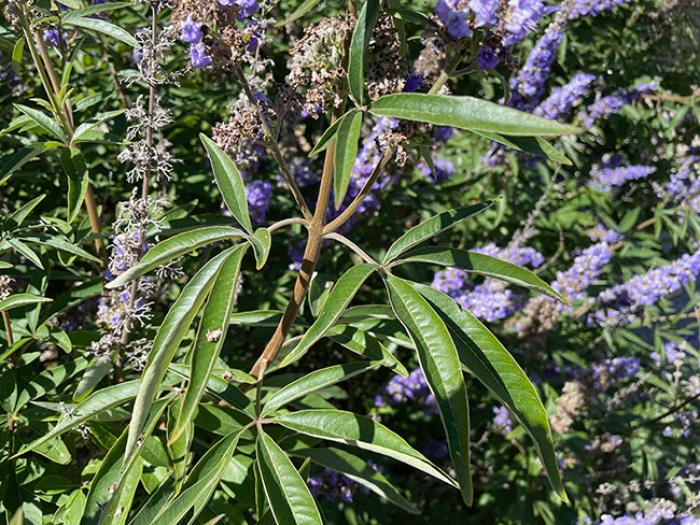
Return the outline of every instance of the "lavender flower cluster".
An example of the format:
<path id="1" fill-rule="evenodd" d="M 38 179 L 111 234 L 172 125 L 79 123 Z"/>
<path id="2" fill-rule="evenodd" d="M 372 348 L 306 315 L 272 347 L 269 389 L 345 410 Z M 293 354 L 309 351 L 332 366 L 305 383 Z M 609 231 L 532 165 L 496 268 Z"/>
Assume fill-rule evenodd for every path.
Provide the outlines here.
<path id="1" fill-rule="evenodd" d="M 471 280 L 469 273 L 455 268 L 448 269 L 436 272 L 433 279 L 432 286 L 456 300 L 460 305 L 469 311 L 475 316 L 490 322 L 502 319 L 516 311 L 522 304 L 518 295 L 512 291 L 501 281 L 489 278 L 478 284 Z M 528 266 L 535 268 L 541 265 L 544 259 L 540 253 L 529 247 L 512 247 L 500 248 L 491 243 L 473 251 L 483 253 L 522 266 Z"/>
<path id="2" fill-rule="evenodd" d="M 581 111 L 578 116 L 579 120 L 588 128 L 592 127 L 596 122 L 608 119 L 611 116 L 618 113 L 626 106 L 658 88 L 658 84 L 654 83 L 649 83 L 637 87 L 628 91 L 621 91 L 617 94 L 605 96 L 599 98 L 587 107 L 585 111 Z"/>
<path id="3" fill-rule="evenodd" d="M 589 322 L 603 326 L 608 325 L 627 324 L 637 320 L 637 311 L 645 306 L 653 305 L 661 299 L 677 292 L 685 285 L 696 279 L 700 271 L 700 249 L 694 253 L 685 255 L 667 265 L 633 277 L 625 283 L 619 284 L 603 291 L 596 297 L 596 303 L 598 310 L 589 316 Z"/>
<path id="4" fill-rule="evenodd" d="M 322 496 L 329 501 L 339 501 L 347 503 L 352 503 L 358 490 L 365 494 L 369 492 L 368 488 L 357 483 L 347 476 L 328 468 L 324 468 L 319 475 L 311 476 L 307 479 L 307 484 L 312 494 L 316 497 Z M 380 467 L 372 461 L 368 461 L 368 466 L 377 472 L 381 472 Z"/>
<path id="5" fill-rule="evenodd" d="M 376 407 L 381 407 L 406 403 L 410 401 L 418 403 L 422 408 L 425 414 L 429 416 L 433 416 L 437 414 L 437 407 L 435 398 L 431 391 L 424 375 L 420 368 L 416 368 L 405 378 L 398 375 L 394 376 L 388 383 L 381 387 L 379 393 L 375 396 L 374 403 Z"/>
<path id="6" fill-rule="evenodd" d="M 683 214 L 687 210 L 700 214 L 700 146 L 692 146 L 677 162 L 677 167 L 672 173 L 670 179 L 663 187 L 659 187 L 656 191 L 658 198 L 667 199 L 679 206 L 679 214 Z"/>
<path id="7" fill-rule="evenodd" d="M 565 85 L 553 89 L 550 95 L 532 110 L 534 114 L 540 116 L 553 120 L 562 120 L 567 118 L 572 110 L 588 92 L 596 76 L 585 73 L 577 73 Z"/>
<path id="8" fill-rule="evenodd" d="M 593 186 L 604 191 L 610 191 L 612 188 L 621 186 L 628 181 L 642 179 L 655 172 L 656 168 L 652 166 L 640 165 L 630 165 L 625 163 L 625 157 L 617 154 L 613 154 L 604 156 L 601 162 L 593 166 L 590 172 Z"/>

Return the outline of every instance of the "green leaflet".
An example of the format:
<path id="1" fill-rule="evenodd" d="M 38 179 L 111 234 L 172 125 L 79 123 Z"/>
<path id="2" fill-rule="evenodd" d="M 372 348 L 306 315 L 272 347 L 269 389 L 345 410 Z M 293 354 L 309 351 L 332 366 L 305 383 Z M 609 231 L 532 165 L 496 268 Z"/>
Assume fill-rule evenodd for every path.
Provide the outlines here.
<path id="1" fill-rule="evenodd" d="M 253 247 L 256 263 L 256 269 L 260 271 L 267 261 L 271 247 L 271 234 L 269 229 L 265 228 L 258 228 L 253 235 L 248 238 Z"/>
<path id="2" fill-rule="evenodd" d="M 580 128 L 540 117 L 488 101 L 466 96 L 453 96 L 412 93 L 398 93 L 381 97 L 370 105 L 369 110 L 372 114 L 428 123 L 440 126 L 449 126 L 474 131 L 493 132 L 505 135 L 522 136 L 555 136 L 578 133 Z"/>
<path id="3" fill-rule="evenodd" d="M 565 301 L 553 288 L 531 271 L 500 259 L 480 253 L 455 248 L 430 246 L 418 248 L 407 253 L 400 259 L 395 261 L 396 265 L 415 262 L 433 264 L 449 267 L 455 267 L 473 273 L 502 280 L 544 293 L 562 301 Z"/>
<path id="4" fill-rule="evenodd" d="M 350 117 L 354 113 L 354 109 L 351 109 L 335 120 L 323 133 L 308 155 L 310 159 L 319 153 L 326 150 L 334 140 L 339 126 L 346 119 Z"/>
<path id="5" fill-rule="evenodd" d="M 81 209 L 89 183 L 89 173 L 83 161 L 81 153 L 76 147 L 62 149 L 60 155 L 62 167 L 68 178 L 67 209 L 67 221 L 71 222 L 76 219 Z"/>
<path id="6" fill-rule="evenodd" d="M 479 213 L 491 205 L 494 201 L 486 201 L 486 202 L 467 207 L 463 207 L 439 213 L 420 223 L 406 232 L 390 246 L 382 261 L 383 266 L 388 264 L 410 249 L 427 240 L 458 224 L 460 222 Z"/>
<path id="7" fill-rule="evenodd" d="M 358 145 L 363 119 L 363 113 L 359 111 L 355 111 L 346 118 L 344 118 L 338 127 L 336 138 L 336 143 L 334 155 L 334 199 L 336 211 L 343 203 L 352 173 L 353 167 L 357 157 Z"/>
<path id="8" fill-rule="evenodd" d="M 145 369 L 142 373 L 140 386 L 133 410 L 126 449 L 126 458 L 137 453 L 138 444 L 147 437 L 142 431 L 155 396 L 165 375 L 169 365 L 176 353 L 185 334 L 213 287 L 221 268 L 236 248 L 230 248 L 215 257 L 203 266 L 187 284 L 168 312 L 155 337 Z"/>
<path id="9" fill-rule="evenodd" d="M 72 19 L 84 17 L 107 11 L 110 11 L 124 7 L 130 7 L 132 2 L 110 2 L 108 3 L 98 4 L 83 8 L 69 11 L 63 18 L 64 22 Z"/>
<path id="10" fill-rule="evenodd" d="M 420 365 L 432 392 L 435 396 L 445 430 L 452 463 L 457 473 L 464 501 L 469 507 L 473 501 L 473 489 L 469 461 L 469 440 L 470 422 L 466 388 L 457 349 L 444 323 L 423 297 L 405 280 L 389 275 L 386 280 L 392 305 L 397 317 L 405 327 L 415 345 Z"/>
<path id="11" fill-rule="evenodd" d="M 287 455 L 272 438 L 260 429 L 256 445 L 256 464 L 267 501 L 275 520 L 278 525 L 322 525 L 322 519 L 316 504 L 304 480 Z"/>
<path id="12" fill-rule="evenodd" d="M 109 289 L 119 288 L 150 271 L 180 256 L 195 250 L 200 247 L 219 241 L 243 237 L 245 233 L 235 228 L 224 226 L 210 226 L 191 230 L 177 234 L 157 244 L 146 253 L 137 264 L 104 286 Z"/>
<path id="13" fill-rule="evenodd" d="M 374 469 L 362 458 L 343 449 L 329 447 L 327 448 L 312 448 L 293 452 L 298 455 L 309 458 L 317 464 L 343 474 L 377 494 L 393 504 L 409 512 L 416 514 L 420 512 L 416 506 L 408 500 L 389 482 L 384 475 Z"/>
<path id="14" fill-rule="evenodd" d="M 14 106 L 25 115 L 37 126 L 42 129 L 54 138 L 66 144 L 68 140 L 62 128 L 54 119 L 38 110 L 19 104 L 15 104 Z"/>
<path id="15" fill-rule="evenodd" d="M 230 318 L 236 299 L 236 292 L 242 261 L 248 246 L 246 243 L 233 248 L 230 256 L 226 259 L 214 283 L 211 294 L 203 312 L 196 339 L 190 356 L 191 370 L 181 409 L 178 415 L 176 424 L 169 439 L 172 444 L 179 437 L 193 420 L 198 404 L 204 392 L 227 334 Z"/>
<path id="16" fill-rule="evenodd" d="M 376 270 L 376 266 L 368 264 L 360 264 L 350 269 L 339 278 L 324 304 L 323 310 L 315 321 L 308 329 L 299 343 L 280 363 L 279 367 L 283 367 L 297 360 L 302 356 L 333 326 L 367 278 Z"/>
<path id="17" fill-rule="evenodd" d="M 64 25 L 78 27 L 95 31 L 106 35 L 124 43 L 132 47 L 137 47 L 137 40 L 127 31 L 118 26 L 104 20 L 87 16 L 81 16 L 64 19 Z"/>
<path id="18" fill-rule="evenodd" d="M 34 304 L 41 303 L 51 302 L 53 299 L 42 297 L 28 293 L 20 293 L 18 294 L 14 294 L 0 301 L 0 311 L 6 311 Z"/>
<path id="19" fill-rule="evenodd" d="M 204 135 L 200 133 L 200 139 L 204 145 L 208 153 L 214 175 L 225 203 L 227 207 L 233 216 L 246 232 L 253 235 L 253 229 L 249 213 L 246 193 L 245 184 L 234 162 L 215 142 Z"/>
<path id="20" fill-rule="evenodd" d="M 11 223 L 12 226 L 21 226 L 26 219 L 36 206 L 43 201 L 47 194 L 42 194 L 23 205 L 19 208 L 11 213 L 5 220 Z"/>
<path id="21" fill-rule="evenodd" d="M 288 25 L 302 17 L 308 12 L 316 6 L 321 0 L 304 0 L 287 18 L 275 24 L 276 27 L 283 27 Z"/>
<path id="22" fill-rule="evenodd" d="M 133 470 L 141 471 L 137 464 L 140 458 L 135 457 L 123 468 L 123 456 L 125 448 L 128 430 L 126 428 L 115 442 L 102 460 L 99 468 L 93 477 L 90 485 L 82 523 L 86 525 L 92 525 L 100 523 L 110 523 L 121 499 L 117 494 L 128 492 L 131 485 L 129 479 L 133 477 Z M 159 421 L 164 410 L 167 406 L 168 402 L 165 400 L 155 403 L 153 412 L 146 425 L 152 429 Z M 128 515 L 128 510 L 122 514 Z"/>
<path id="23" fill-rule="evenodd" d="M 351 96 L 357 104 L 361 106 L 365 103 L 364 99 L 365 81 L 365 72 L 367 60 L 367 47 L 379 14 L 379 0 L 366 0 L 358 16 L 356 26 L 353 33 L 349 49 L 348 64 L 348 82 Z"/>
<path id="24" fill-rule="evenodd" d="M 472 374 L 509 408 L 533 439 L 552 487 L 564 501 L 568 501 L 559 473 L 546 411 L 534 387 L 517 362 L 490 331 L 477 319 L 448 296 L 426 285 L 412 283 L 413 287 L 425 297 L 444 321 L 457 346 L 462 364 Z"/>
<path id="25" fill-rule="evenodd" d="M 308 373 L 296 380 L 284 386 L 270 395 L 266 400 L 262 412 L 262 416 L 272 413 L 287 404 L 308 394 L 326 387 L 351 378 L 379 365 L 382 362 L 366 362 L 359 362 L 335 365 Z"/>
<path id="26" fill-rule="evenodd" d="M 472 130 L 472 132 L 480 136 L 507 146 L 516 150 L 537 156 L 543 156 L 556 163 L 572 166 L 572 162 L 565 156 L 544 139 L 540 137 L 505 137 L 496 133 L 492 133 L 483 131 L 476 131 Z"/>
<path id="27" fill-rule="evenodd" d="M 335 324 L 327 333 L 327 337 L 351 351 L 368 359 L 375 361 L 380 361 L 381 365 L 390 369 L 403 377 L 408 377 L 408 372 L 403 364 L 377 339 L 371 335 L 366 330 L 362 330 L 350 325 Z"/>
<path id="28" fill-rule="evenodd" d="M 113 368 L 112 360 L 110 355 L 101 355 L 93 358 L 88 368 L 84 373 L 73 394 L 72 398 L 74 402 L 79 402 L 89 395 L 97 385 Z"/>
<path id="29" fill-rule="evenodd" d="M 426 457 L 412 447 L 400 436 L 383 425 L 368 417 L 341 410 L 327 409 L 310 409 L 272 417 L 271 422 L 310 436 L 345 444 L 387 456 L 398 461 L 405 463 L 434 477 L 453 487 L 457 487 L 456 482 L 429 461 Z"/>

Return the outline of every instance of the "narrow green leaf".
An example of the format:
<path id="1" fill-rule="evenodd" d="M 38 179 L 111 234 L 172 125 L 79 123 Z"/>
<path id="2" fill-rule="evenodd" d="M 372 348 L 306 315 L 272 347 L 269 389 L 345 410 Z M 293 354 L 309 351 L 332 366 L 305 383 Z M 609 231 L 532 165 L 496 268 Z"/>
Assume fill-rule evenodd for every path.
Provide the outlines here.
<path id="1" fill-rule="evenodd" d="M 176 424 L 169 438 L 171 443 L 178 439 L 193 420 L 199 402 L 206 389 L 209 379 L 214 368 L 227 333 L 231 315 L 236 299 L 237 286 L 241 268 L 241 264 L 248 245 L 243 244 L 234 248 L 224 262 L 213 286 L 212 292 L 204 309 L 190 359 L 191 370 L 181 409 L 178 415 Z"/>
<path id="2" fill-rule="evenodd" d="M 13 239 L 9 239 L 7 242 L 13 249 L 28 259 L 39 268 L 43 270 L 44 268 L 43 264 L 39 256 L 26 244 L 20 239 L 15 238 Z"/>
<path id="3" fill-rule="evenodd" d="M 97 385 L 113 368 L 112 360 L 110 355 L 101 355 L 95 357 L 81 378 L 73 394 L 72 398 L 74 402 L 79 402 L 89 395 Z"/>
<path id="4" fill-rule="evenodd" d="M 313 437 L 341 443 L 384 455 L 407 464 L 442 481 L 451 486 L 456 487 L 455 481 L 430 462 L 426 457 L 412 447 L 400 436 L 383 425 L 368 417 L 341 410 L 327 409 L 318 410 L 303 410 L 270 418 L 272 422 Z"/>
<path id="5" fill-rule="evenodd" d="M 322 151 L 325 151 L 335 138 L 338 128 L 342 122 L 352 114 L 354 110 L 350 110 L 334 121 L 323 133 L 316 144 L 308 154 L 309 158 L 312 158 Z"/>
<path id="6" fill-rule="evenodd" d="M 82 141 L 90 140 L 92 131 L 106 121 L 122 114 L 125 110 L 115 110 L 112 111 L 101 113 L 81 124 L 76 128 L 71 139 L 71 143 L 78 143 Z M 96 6 L 91 7 L 99 7 L 107 4 L 99 4 Z"/>
<path id="7" fill-rule="evenodd" d="M 42 194 L 28 202 L 13 212 L 9 215 L 8 220 L 16 226 L 21 226 L 26 219 L 29 215 L 39 203 L 41 203 L 46 196 L 46 194 Z"/>
<path id="8" fill-rule="evenodd" d="M 212 170 L 225 203 L 227 207 L 235 219 L 249 234 L 253 234 L 253 228 L 249 214 L 245 184 L 234 162 L 215 142 L 204 135 L 200 133 L 200 138 L 207 151 L 212 166 Z"/>
<path id="9" fill-rule="evenodd" d="M 62 128 L 54 119 L 38 110 L 19 104 L 14 104 L 15 107 L 24 114 L 35 124 L 40 128 L 47 132 L 48 134 L 64 143 L 67 143 L 67 138 Z"/>
<path id="10" fill-rule="evenodd" d="M 0 311 L 6 311 L 34 304 L 41 303 L 51 302 L 53 299 L 42 297 L 28 293 L 17 293 L 19 294 L 14 294 L 0 301 Z"/>
<path id="11" fill-rule="evenodd" d="M 364 105 L 365 73 L 367 58 L 367 52 L 368 44 L 378 17 L 379 11 L 379 0 L 366 0 L 358 16 L 356 26 L 353 33 L 350 45 L 348 61 L 348 80 L 351 96 L 359 106 Z"/>
<path id="12" fill-rule="evenodd" d="M 191 524 L 204 508 L 216 489 L 237 446 L 241 433 L 236 433 L 225 437 L 208 450 L 192 470 L 185 483 L 182 491 L 173 501 L 162 507 L 161 512 L 147 524 L 150 525 L 174 525 L 178 523 L 193 509 L 193 513 L 190 517 Z"/>
<path id="13" fill-rule="evenodd" d="M 19 38 L 13 47 L 12 56 L 12 62 L 18 64 L 22 63 L 23 52 L 25 46 L 25 42 L 24 38 Z"/>
<path id="14" fill-rule="evenodd" d="M 316 504 L 305 482 L 285 452 L 261 428 L 256 444 L 256 463 L 267 500 L 276 523 L 280 525 L 322 525 L 322 519 Z"/>
<path id="15" fill-rule="evenodd" d="M 63 149 L 60 156 L 62 167 L 68 178 L 67 209 L 67 219 L 69 223 L 74 221 L 80 212 L 89 183 L 89 173 L 83 161 L 81 153 L 77 148 L 72 147 Z"/>
<path id="16" fill-rule="evenodd" d="M 14 172 L 21 168 L 25 164 L 41 154 L 47 149 L 44 143 L 39 143 L 19 149 L 14 153 L 3 158 L 0 162 L 0 186 L 12 176 Z"/>
<path id="17" fill-rule="evenodd" d="M 361 264 L 352 268 L 340 277 L 329 295 L 319 316 L 307 331 L 296 347 L 281 361 L 279 366 L 283 367 L 297 360 L 307 352 L 333 325 L 351 301 L 359 289 L 369 276 L 376 270 L 376 266 L 369 264 Z"/>
<path id="18" fill-rule="evenodd" d="M 46 434 L 21 448 L 16 457 L 34 449 L 42 443 L 88 421 L 95 415 L 121 405 L 137 396 L 139 381 L 135 380 L 103 388 L 91 395 L 73 409 L 70 415 L 63 418 Z"/>
<path id="19" fill-rule="evenodd" d="M 148 437 L 141 432 L 157 392 L 170 364 L 191 324 L 210 292 L 223 265 L 230 255 L 233 249 L 228 249 L 215 257 L 203 266 L 187 284 L 166 315 L 155 336 L 146 367 L 142 373 L 140 387 L 133 409 L 126 450 L 126 458 L 137 452 L 138 444 Z"/>
<path id="20" fill-rule="evenodd" d="M 253 247 L 254 253 L 256 260 L 256 269 L 259 270 L 264 266 L 268 259 L 271 247 L 271 234 L 268 228 L 258 228 L 249 239 Z"/>
<path id="21" fill-rule="evenodd" d="M 248 326 L 252 325 L 259 326 L 276 326 L 284 313 L 280 310 L 255 310 L 252 311 L 232 313 L 230 321 L 232 325 L 239 325 Z"/>
<path id="22" fill-rule="evenodd" d="M 385 476 L 373 468 L 362 458 L 343 449 L 329 447 L 327 448 L 314 448 L 296 451 L 293 453 L 310 458 L 315 463 L 323 467 L 328 468 L 345 475 L 352 480 L 384 498 L 391 503 L 411 513 L 417 514 L 421 511 L 401 494 L 389 481 Z"/>
<path id="23" fill-rule="evenodd" d="M 276 27 L 284 27 L 288 25 L 302 17 L 317 5 L 321 0 L 304 0 L 286 19 L 280 21 L 275 24 Z"/>
<path id="24" fill-rule="evenodd" d="M 23 240 L 30 242 L 47 246 L 75 255 L 87 260 L 100 263 L 100 259 L 65 239 L 57 235 L 50 236 L 48 235 L 41 236 L 23 237 Z"/>
<path id="25" fill-rule="evenodd" d="M 359 111 L 355 111 L 341 122 L 338 128 L 334 156 L 334 198 L 336 210 L 338 210 L 342 204 L 349 184 L 353 169 L 357 156 L 360 135 L 363 118 L 363 113 Z"/>
<path id="26" fill-rule="evenodd" d="M 466 388 L 457 349 L 443 321 L 426 300 L 405 280 L 389 275 L 387 281 L 391 302 L 397 317 L 405 327 L 415 345 L 420 365 L 430 389 L 435 397 L 446 433 L 452 463 L 457 473 L 464 501 L 469 507 L 473 501 L 473 489 L 469 461 L 469 434 L 470 430 L 469 411 Z"/>
<path id="27" fill-rule="evenodd" d="M 498 279 L 541 292 L 563 301 L 565 300 L 548 284 L 531 271 L 500 259 L 480 253 L 454 248 L 437 247 L 420 247 L 410 251 L 393 264 L 397 265 L 407 263 L 421 263 L 434 264 L 447 267 L 454 267 L 472 273 Z"/>
<path id="28" fill-rule="evenodd" d="M 427 240 L 458 224 L 462 221 L 479 213 L 491 205 L 494 201 L 486 201 L 486 202 L 467 207 L 463 207 L 443 212 L 433 216 L 407 231 L 392 244 L 383 258 L 382 264 L 387 264 L 395 259 L 410 249 Z"/>
<path id="29" fill-rule="evenodd" d="M 535 388 L 517 362 L 490 331 L 482 323 L 466 310 L 460 307 L 453 299 L 429 286 L 413 283 L 412 285 L 427 299 L 446 324 L 457 346 L 462 365 L 490 390 L 496 397 L 508 407 L 532 438 L 553 489 L 567 502 L 567 497 L 560 478 L 555 455 L 552 436 L 545 409 L 540 400 Z"/>
<path id="30" fill-rule="evenodd" d="M 86 17 L 76 17 L 65 20 L 64 18 L 64 25 L 69 26 L 78 27 L 86 29 L 93 30 L 106 35 L 124 43 L 132 47 L 137 47 L 137 40 L 127 31 L 111 23 L 101 19 Z"/>
<path id="31" fill-rule="evenodd" d="M 379 362 L 362 362 L 349 363 L 336 365 L 313 371 L 286 385 L 273 393 L 266 399 L 262 413 L 263 416 L 273 412 L 293 401 L 321 389 L 348 379 L 377 366 Z"/>
<path id="32" fill-rule="evenodd" d="M 365 331 L 349 325 L 344 325 L 336 324 L 326 333 L 330 339 L 351 351 L 368 359 L 374 361 L 381 361 L 382 366 L 386 367 L 403 377 L 408 377 L 408 372 L 403 364 L 378 340 Z"/>
<path id="33" fill-rule="evenodd" d="M 554 162 L 566 165 L 571 166 L 572 162 L 544 139 L 540 137 L 505 137 L 496 133 L 472 130 L 473 133 L 511 148 L 531 155 L 545 157 Z"/>
<path id="34" fill-rule="evenodd" d="M 381 97 L 370 105 L 369 111 L 375 115 L 429 123 L 440 126 L 449 126 L 467 130 L 491 132 L 515 136 L 554 136 L 578 133 L 580 128 L 550 120 L 491 102 L 471 97 L 438 95 L 414 93 L 398 93 Z"/>
<path id="35" fill-rule="evenodd" d="M 137 264 L 110 282 L 106 284 L 106 288 L 111 289 L 118 288 L 156 268 L 163 265 L 180 256 L 214 242 L 243 237 L 244 233 L 239 229 L 223 226 L 209 226 L 195 229 L 177 234 L 157 244 L 148 251 Z"/>
<path id="36" fill-rule="evenodd" d="M 97 525 L 100 521 L 107 523 L 104 519 L 115 512 L 115 504 L 121 499 L 116 495 L 130 484 L 124 482 L 132 477 L 129 473 L 134 470 L 137 457 L 133 457 L 125 469 L 122 468 L 123 458 L 126 442 L 128 429 L 124 429 L 120 437 L 116 440 L 103 459 L 89 486 L 89 490 L 82 525 Z M 159 401 L 155 406 L 147 426 L 153 426 L 157 425 L 163 412 L 167 405 L 167 401 Z M 123 513 L 128 515 L 128 510 Z"/>

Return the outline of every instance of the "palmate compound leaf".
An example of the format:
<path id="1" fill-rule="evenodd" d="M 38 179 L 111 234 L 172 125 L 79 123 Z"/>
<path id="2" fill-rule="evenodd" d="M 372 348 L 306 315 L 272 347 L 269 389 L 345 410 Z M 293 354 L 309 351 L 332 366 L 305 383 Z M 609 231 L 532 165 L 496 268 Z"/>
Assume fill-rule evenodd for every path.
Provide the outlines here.
<path id="1" fill-rule="evenodd" d="M 256 444 L 256 465 L 260 481 L 275 522 L 279 525 L 322 525 L 322 519 L 315 501 L 305 481 L 286 453 L 273 439 L 260 428 Z"/>
<path id="2" fill-rule="evenodd" d="M 418 248 L 406 253 L 401 259 L 394 261 L 396 265 L 407 263 L 423 263 L 434 264 L 442 266 L 458 268 L 464 271 L 498 279 L 543 293 L 560 300 L 565 301 L 552 287 L 531 271 L 503 260 L 488 255 L 456 248 L 431 246 Z"/>
<path id="3" fill-rule="evenodd" d="M 175 426 L 169 439 L 172 444 L 190 424 L 194 417 L 199 402 L 204 392 L 224 342 L 228 328 L 232 311 L 235 303 L 239 277 L 243 258 L 249 245 L 245 243 L 235 247 L 224 263 L 216 279 L 210 296 L 204 308 L 197 335 L 190 356 L 190 376 Z"/>
<path id="4" fill-rule="evenodd" d="M 238 246 L 224 251 L 209 261 L 192 277 L 166 315 L 155 336 L 147 363 L 142 373 L 140 387 L 136 399 L 130 424 L 126 450 L 126 458 L 137 453 L 138 444 L 148 437 L 142 432 L 157 391 L 189 327 L 211 291 L 222 268 L 230 257 L 236 257 Z"/>
<path id="5" fill-rule="evenodd" d="M 283 367 L 297 360 L 307 352 L 309 348 L 325 335 L 325 334 L 335 323 L 351 301 L 359 289 L 369 276 L 376 270 L 376 266 L 371 264 L 360 264 L 351 268 L 338 279 L 325 302 L 321 312 L 315 321 L 308 329 L 302 339 L 290 353 L 283 358 L 279 366 Z"/>
<path id="6" fill-rule="evenodd" d="M 488 101 L 466 96 L 454 96 L 413 93 L 398 93 L 384 96 L 373 102 L 369 108 L 370 113 L 379 116 L 385 116 L 475 131 L 491 132 L 509 136 L 557 136 L 578 133 L 581 129 Z"/>
<path id="7" fill-rule="evenodd" d="M 457 487 L 456 482 L 423 455 L 412 447 L 400 436 L 388 428 L 368 417 L 342 410 L 328 409 L 310 409 L 274 416 L 269 419 L 269 423 L 274 423 L 303 434 L 314 437 L 344 444 L 383 455 L 411 466 L 453 487 Z"/>
<path id="8" fill-rule="evenodd" d="M 140 260 L 137 264 L 106 284 L 106 288 L 111 289 L 119 288 L 131 281 L 160 266 L 164 265 L 180 256 L 195 250 L 198 248 L 215 242 L 243 237 L 244 233 L 240 229 L 224 226 L 208 226 L 187 231 L 177 234 L 153 246 Z"/>
<path id="9" fill-rule="evenodd" d="M 556 460 L 552 436 L 545 409 L 534 387 L 523 370 L 493 334 L 474 316 L 462 308 L 450 297 L 429 286 L 411 282 L 412 287 L 425 297 L 446 325 L 457 347 L 462 366 L 482 383 L 500 400 L 505 404 L 527 431 L 533 440 L 552 487 L 564 501 L 568 501 L 560 476 Z"/>
<path id="10" fill-rule="evenodd" d="M 445 324 L 429 304 L 411 285 L 408 281 L 389 275 L 386 279 L 391 303 L 397 317 L 404 326 L 416 348 L 418 359 L 432 393 L 435 397 L 446 433 L 448 446 L 453 466 L 457 472 L 463 499 L 468 506 L 473 503 L 473 489 L 469 461 L 469 434 L 470 430 L 469 411 L 466 388 L 457 349 Z"/>
<path id="11" fill-rule="evenodd" d="M 489 207 L 494 201 L 487 201 L 475 205 L 459 208 L 439 213 L 431 217 L 410 229 L 395 241 L 389 248 L 382 261 L 383 266 L 390 263 L 409 250 L 437 235 L 458 224 L 462 221 L 479 213 Z"/>

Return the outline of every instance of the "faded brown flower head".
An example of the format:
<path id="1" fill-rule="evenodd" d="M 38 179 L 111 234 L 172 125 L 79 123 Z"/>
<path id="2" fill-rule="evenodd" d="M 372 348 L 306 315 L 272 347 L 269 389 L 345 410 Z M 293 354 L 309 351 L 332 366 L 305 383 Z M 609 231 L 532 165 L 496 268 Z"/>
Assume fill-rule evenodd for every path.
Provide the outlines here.
<path id="1" fill-rule="evenodd" d="M 369 51 L 371 58 L 367 72 L 367 87 L 370 98 L 374 100 L 384 95 L 402 91 L 404 86 L 407 73 L 407 65 L 405 57 L 402 53 L 401 44 L 398 33 L 395 26 L 393 17 L 387 13 L 381 13 L 375 26 L 372 38 L 369 44 Z"/>
<path id="2" fill-rule="evenodd" d="M 290 58 L 288 63 L 289 73 L 286 79 L 289 84 L 302 98 L 302 105 L 307 112 L 315 117 L 324 113 L 330 107 L 337 107 L 342 101 L 337 94 L 339 83 L 344 81 L 345 71 L 343 66 L 344 42 L 347 35 L 352 29 L 353 25 L 348 18 L 329 18 L 306 29 L 303 37 L 295 43 L 290 52 Z"/>
<path id="3" fill-rule="evenodd" d="M 567 381 L 564 385 L 561 395 L 557 401 L 557 409 L 554 415 L 551 419 L 552 430 L 556 433 L 564 433 L 570 430 L 576 419 L 585 413 L 587 398 L 584 385 L 577 381 Z"/>

